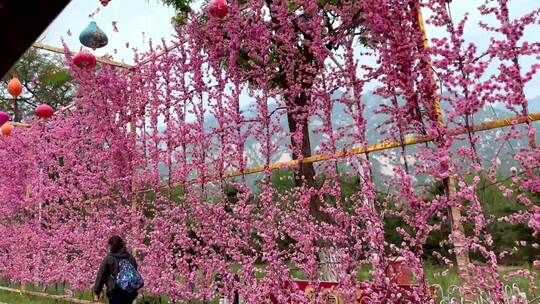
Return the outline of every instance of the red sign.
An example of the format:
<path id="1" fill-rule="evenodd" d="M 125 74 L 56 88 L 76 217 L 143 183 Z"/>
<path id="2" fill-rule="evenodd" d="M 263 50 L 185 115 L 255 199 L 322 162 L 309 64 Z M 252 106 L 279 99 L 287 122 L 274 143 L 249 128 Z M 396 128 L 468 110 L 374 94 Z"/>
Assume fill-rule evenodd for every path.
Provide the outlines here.
<path id="1" fill-rule="evenodd" d="M 339 296 L 339 293 L 337 289 L 337 283 L 327 282 L 320 282 L 318 285 L 318 291 L 324 302 L 322 303 L 331 304 L 346 304 L 343 298 Z M 304 292 L 310 300 L 314 297 L 315 290 L 315 286 L 306 281 L 297 280 L 292 282 L 296 285 L 296 290 L 300 290 Z M 356 303 L 363 304 L 370 303 L 369 294 L 360 289 L 356 290 Z M 412 285 L 398 285 L 404 290 L 411 290 Z M 272 303 L 276 304 L 280 304 L 274 296 L 270 296 Z M 286 284 L 286 288 L 290 288 L 289 284 Z"/>
<path id="2" fill-rule="evenodd" d="M 411 272 L 404 258 L 396 258 L 389 266 L 386 273 L 392 283 L 398 285 L 405 290 L 410 290 L 412 286 L 411 283 Z M 345 304 L 344 300 L 340 297 L 338 292 L 336 289 L 339 283 L 329 282 L 321 282 L 317 285 L 325 304 Z M 314 286 L 307 281 L 297 280 L 293 281 L 296 286 L 296 290 L 302 290 L 310 299 L 314 297 L 315 290 Z M 362 304 L 369 303 L 369 294 L 359 289 L 356 292 L 356 299 L 357 303 Z M 273 303 L 278 304 L 277 300 L 271 295 L 271 299 Z M 286 283 L 284 288 L 291 289 L 290 284 Z"/>

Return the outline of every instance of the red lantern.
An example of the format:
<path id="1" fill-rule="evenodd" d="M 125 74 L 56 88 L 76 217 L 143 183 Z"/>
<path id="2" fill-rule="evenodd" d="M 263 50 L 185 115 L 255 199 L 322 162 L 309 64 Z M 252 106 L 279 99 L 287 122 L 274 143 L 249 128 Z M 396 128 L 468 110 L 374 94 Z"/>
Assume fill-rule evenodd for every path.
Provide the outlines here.
<path id="1" fill-rule="evenodd" d="M 212 0 L 212 1 L 209 5 L 208 10 L 210 15 L 213 17 L 222 19 L 223 18 L 228 14 L 229 10 L 228 6 L 225 0 Z"/>
<path id="2" fill-rule="evenodd" d="M 3 136 L 10 136 L 14 128 L 12 124 L 8 123 L 6 123 L 0 127 L 1 132 Z"/>
<path id="3" fill-rule="evenodd" d="M 52 117 L 54 113 L 53 108 L 50 106 L 46 104 L 42 104 L 36 108 L 35 113 L 38 117 L 46 119 Z"/>
<path id="4" fill-rule="evenodd" d="M 95 68 L 96 64 L 96 59 L 94 55 L 90 53 L 86 52 L 80 52 L 80 53 L 76 55 L 73 59 L 74 64 L 78 67 L 81 68 L 88 69 L 90 70 Z"/>
<path id="5" fill-rule="evenodd" d="M 17 98 L 22 92 L 23 87 L 21 83 L 17 77 L 13 77 L 8 84 L 7 89 L 10 94 L 15 98 Z"/>

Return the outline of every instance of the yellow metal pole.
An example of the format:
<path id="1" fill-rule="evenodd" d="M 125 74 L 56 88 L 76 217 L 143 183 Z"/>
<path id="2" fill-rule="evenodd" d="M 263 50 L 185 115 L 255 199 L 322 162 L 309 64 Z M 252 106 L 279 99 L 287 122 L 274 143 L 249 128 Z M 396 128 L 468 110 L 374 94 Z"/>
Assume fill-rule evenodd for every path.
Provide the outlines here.
<path id="1" fill-rule="evenodd" d="M 427 36 L 426 30 L 425 29 L 425 25 L 421 9 L 421 6 L 419 6 L 417 15 L 418 17 L 418 26 L 422 35 L 424 49 L 429 49 L 429 42 Z M 434 92 L 435 97 L 434 102 L 434 108 L 437 115 L 438 124 L 442 126 L 444 125 L 442 113 L 440 106 L 440 100 L 439 95 Z M 432 69 L 432 63 L 429 59 L 428 63 L 431 81 L 434 85 L 436 83 L 436 79 Z"/>
<path id="2" fill-rule="evenodd" d="M 302 163 L 312 163 L 330 160 L 332 159 L 341 158 L 401 147 L 403 145 L 407 146 L 431 142 L 435 140 L 429 136 L 416 136 L 406 138 L 404 142 L 394 141 L 385 141 L 365 147 L 360 147 L 345 151 L 340 151 L 333 155 L 323 154 L 314 155 L 303 159 Z M 520 116 L 492 121 L 476 125 L 474 128 L 460 128 L 448 130 L 446 134 L 453 135 L 460 135 L 465 134 L 469 131 L 474 130 L 475 132 L 484 131 L 525 123 L 527 118 Z M 265 172 L 265 166 L 258 166 L 245 169 L 244 171 L 236 171 L 228 173 L 223 177 L 229 178 Z M 284 162 L 273 163 L 267 166 L 271 170 L 275 170 L 297 166 L 297 161 L 288 161 Z M 540 112 L 530 114 L 528 118 L 531 122 L 540 120 Z M 104 196 L 93 198 L 88 200 L 88 202 L 106 199 L 117 199 L 113 196 Z M 134 194 L 141 194 L 151 190 L 140 190 Z M 158 190 L 165 190 L 169 186 L 163 186 Z M 172 187 L 178 186 L 181 184 L 173 184 Z M 211 179 L 212 175 L 207 178 Z"/>
<path id="3" fill-rule="evenodd" d="M 359 147 L 346 151 L 340 151 L 333 155 L 325 154 L 317 154 L 303 159 L 302 163 L 312 163 L 330 160 L 337 158 L 342 158 L 350 156 L 386 150 L 400 147 L 404 145 L 407 146 L 435 141 L 431 136 L 413 136 L 405 138 L 404 142 L 394 141 L 385 141 L 365 147 Z M 536 112 L 529 115 L 528 118 L 521 116 L 517 116 L 509 118 L 500 119 L 483 123 L 476 125 L 472 128 L 459 128 L 447 130 L 447 134 L 455 136 L 465 134 L 470 131 L 477 132 L 490 130 L 525 123 L 527 120 L 531 122 L 540 121 L 540 112 Z M 266 166 L 258 166 L 245 169 L 244 171 L 235 171 L 227 174 L 226 177 L 234 177 L 264 172 Z M 296 166 L 297 161 L 289 161 L 287 162 L 282 162 L 272 163 L 267 167 L 272 170 Z M 19 123 L 13 122 L 12 125 L 19 127 L 30 127 L 30 125 L 25 123 Z"/>
<path id="4" fill-rule="evenodd" d="M 385 141 L 365 147 L 360 147 L 345 151 L 340 151 L 333 155 L 329 154 L 319 154 L 304 158 L 301 162 L 305 163 L 312 163 L 329 160 L 337 158 L 342 158 L 354 155 L 363 154 L 390 149 L 398 148 L 404 145 L 406 146 L 430 142 L 435 140 L 430 136 L 415 136 L 413 137 L 407 137 L 403 143 L 398 141 Z M 447 130 L 447 134 L 455 136 L 465 134 L 470 131 L 478 132 L 490 130 L 498 128 L 507 127 L 512 125 L 525 123 L 528 120 L 520 115 L 515 117 L 496 120 L 483 123 L 477 125 L 472 128 L 459 128 Z M 236 177 L 238 176 L 264 172 L 266 166 L 250 167 L 243 171 L 238 171 L 232 172 L 226 175 L 228 177 Z M 273 170 L 295 166 L 298 161 L 289 161 L 285 162 L 273 163 L 268 166 L 269 169 Z M 540 120 L 540 112 L 529 114 L 528 119 L 531 121 L 536 121 Z"/>

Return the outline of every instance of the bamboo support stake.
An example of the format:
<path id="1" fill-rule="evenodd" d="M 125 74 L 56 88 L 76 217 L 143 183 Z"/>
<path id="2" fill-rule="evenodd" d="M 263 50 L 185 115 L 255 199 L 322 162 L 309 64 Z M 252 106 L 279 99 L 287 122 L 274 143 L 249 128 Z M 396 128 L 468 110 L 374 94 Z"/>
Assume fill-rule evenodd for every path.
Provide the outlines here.
<path id="1" fill-rule="evenodd" d="M 134 66 L 120 62 L 119 62 L 105 58 L 101 57 L 103 58 L 96 58 L 96 61 L 103 64 L 114 66 L 120 68 L 126 69 L 130 69 Z M 35 42 L 32 46 L 32 47 L 52 52 L 61 54 L 65 54 L 65 50 L 62 48 L 55 47 L 44 44 L 37 42 Z M 68 52 L 72 55 L 74 55 L 77 53 L 73 52 Z"/>
<path id="2" fill-rule="evenodd" d="M 138 206 L 137 199 L 137 195 L 133 195 L 136 191 L 136 174 L 137 170 L 138 169 L 134 168 L 133 169 L 131 180 L 132 179 L 131 185 L 132 197 L 131 196 L 132 202 L 132 208 L 135 212 Z M 135 115 L 132 114 L 130 128 L 130 132 L 133 137 L 134 146 L 136 146 L 137 142 L 136 124 L 137 120 Z"/>
<path id="3" fill-rule="evenodd" d="M 145 65 L 146 64 L 166 54 L 171 51 L 180 47 L 180 44 L 174 44 L 171 46 L 166 48 L 157 54 L 146 59 L 141 61 L 137 66 Z"/>
<path id="4" fill-rule="evenodd" d="M 465 243 L 466 237 L 462 222 L 461 210 L 456 206 L 450 206 L 450 214 L 452 226 L 451 231 L 451 240 L 453 243 L 459 274 L 463 282 L 464 293 L 463 297 L 466 303 L 469 302 L 474 302 L 474 295 L 472 292 L 472 278 L 468 269 L 470 263 L 469 250 Z M 421 6 L 419 4 L 418 9 L 418 23 L 423 39 L 423 45 L 425 49 L 429 49 L 429 43 L 422 14 Z M 457 191 L 455 176 L 450 176 L 444 180 L 447 195 L 449 199 L 455 195 Z M 442 130 L 444 124 L 440 104 L 440 96 L 435 92 L 435 96 L 434 105 L 438 123 Z M 429 59 L 428 64 L 430 77 L 433 84 L 437 83 L 433 70 L 432 61 Z M 525 122 L 529 120 L 526 118 Z M 469 130 L 465 130 L 467 133 Z"/>

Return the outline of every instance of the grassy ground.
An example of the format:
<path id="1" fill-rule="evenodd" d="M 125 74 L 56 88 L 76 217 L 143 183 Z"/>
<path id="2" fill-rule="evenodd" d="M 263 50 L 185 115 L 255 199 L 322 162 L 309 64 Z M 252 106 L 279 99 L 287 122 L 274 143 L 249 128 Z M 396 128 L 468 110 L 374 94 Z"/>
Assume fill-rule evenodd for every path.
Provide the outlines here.
<path id="1" fill-rule="evenodd" d="M 49 299 L 36 296 L 0 290 L 0 303 L 27 303 L 31 304 L 54 303 L 65 304 L 73 302 L 66 301 Z M 61 284 L 58 284 L 57 286 L 44 290 L 35 286 L 29 285 L 25 287 L 26 290 L 36 292 L 41 292 L 53 295 L 64 295 L 66 294 Z M 90 291 L 83 292 L 75 292 L 75 297 L 79 299 L 88 300 L 92 300 L 92 295 Z M 22 287 L 17 284 L 10 284 L 5 281 L 0 281 L 0 285 L 8 287 L 15 289 L 19 289 Z"/>
<path id="2" fill-rule="evenodd" d="M 447 272 L 449 273 L 443 273 L 443 269 L 439 266 L 431 265 L 425 265 L 424 267 L 427 280 L 429 284 L 436 284 L 440 285 L 446 294 L 451 286 L 458 286 L 462 283 L 458 276 L 456 267 Z M 521 277 L 517 277 L 508 281 L 503 281 L 502 283 L 511 287 L 515 284 L 519 287 L 520 291 L 526 293 L 528 298 L 532 299 L 540 295 L 540 270 L 532 270 L 532 272 L 536 274 L 535 285 L 537 290 L 536 295 L 530 294 L 530 283 L 528 279 Z M 526 269 L 531 270 L 530 265 L 522 265 L 524 266 L 500 267 L 499 272 L 501 277 L 514 271 L 521 269 Z"/>
<path id="3" fill-rule="evenodd" d="M 0 302 L 11 304 L 19 303 L 38 304 L 46 304 L 50 303 L 67 304 L 71 302 L 60 301 L 57 301 L 41 298 L 13 293 L 4 291 L 0 291 Z"/>
<path id="4" fill-rule="evenodd" d="M 426 280 L 427 280 L 429 284 L 437 284 L 441 286 L 445 292 L 453 285 L 459 285 L 460 281 L 458 277 L 456 269 L 452 269 L 446 273 L 443 273 L 444 269 L 436 265 L 425 265 Z M 32 296 L 21 295 L 16 293 L 6 292 L 0 290 L 0 302 L 11 304 L 15 303 L 42 304 L 51 303 L 66 304 L 70 302 L 45 299 Z M 530 299 L 534 297 L 529 293 L 529 280 L 522 278 L 516 278 L 512 280 L 504 283 L 508 285 L 517 284 L 521 291 L 527 292 Z M 525 265 L 520 267 L 501 267 L 500 274 L 504 275 L 518 269 L 530 269 L 530 266 Z M 540 293 L 540 270 L 535 270 L 536 276 L 536 280 L 535 284 Z M 91 295 L 88 291 L 82 294 L 78 294 L 78 298 L 89 300 L 91 299 Z M 369 278 L 368 270 L 367 269 L 360 274 L 364 280 Z M 302 273 L 293 270 L 293 275 L 299 278 L 303 278 Z M 52 294 L 56 293 L 56 289 L 50 289 L 46 291 Z M 156 301 L 147 303 L 160 303 Z M 219 303 L 216 299 L 215 304 Z M 165 301 L 161 303 L 167 303 Z"/>

